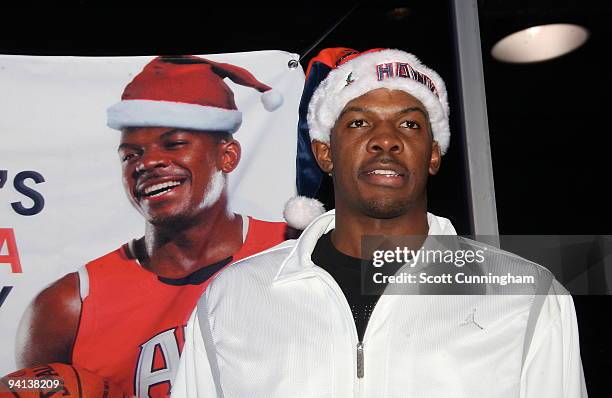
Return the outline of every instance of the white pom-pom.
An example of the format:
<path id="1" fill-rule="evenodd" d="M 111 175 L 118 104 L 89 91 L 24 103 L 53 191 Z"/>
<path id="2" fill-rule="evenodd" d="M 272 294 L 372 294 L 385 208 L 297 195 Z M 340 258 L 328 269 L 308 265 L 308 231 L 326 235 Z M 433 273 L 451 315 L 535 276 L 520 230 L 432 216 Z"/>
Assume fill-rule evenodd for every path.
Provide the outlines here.
<path id="1" fill-rule="evenodd" d="M 263 93 L 261 96 L 261 101 L 264 107 L 267 111 L 271 112 L 279 108 L 283 103 L 283 97 L 281 93 L 277 91 L 272 89 Z"/>
<path id="2" fill-rule="evenodd" d="M 297 196 L 288 200 L 284 209 L 283 215 L 289 226 L 296 229 L 303 230 L 317 217 L 323 214 L 325 211 L 323 204 L 315 199 L 303 196 Z"/>

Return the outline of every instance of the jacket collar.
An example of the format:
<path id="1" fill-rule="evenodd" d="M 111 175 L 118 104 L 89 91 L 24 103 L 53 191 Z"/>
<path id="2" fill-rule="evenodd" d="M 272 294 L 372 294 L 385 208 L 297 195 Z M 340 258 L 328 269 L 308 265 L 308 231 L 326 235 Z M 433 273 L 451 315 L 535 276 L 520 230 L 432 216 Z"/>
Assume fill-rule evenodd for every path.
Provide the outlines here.
<path id="1" fill-rule="evenodd" d="M 314 264 L 311 259 L 312 253 L 320 237 L 335 227 L 335 210 L 331 210 L 313 220 L 302 233 L 292 250 L 282 264 L 274 279 L 274 284 L 310 277 L 316 275 L 312 271 Z M 427 218 L 429 226 L 428 235 L 456 235 L 456 231 L 448 219 L 427 213 Z"/>

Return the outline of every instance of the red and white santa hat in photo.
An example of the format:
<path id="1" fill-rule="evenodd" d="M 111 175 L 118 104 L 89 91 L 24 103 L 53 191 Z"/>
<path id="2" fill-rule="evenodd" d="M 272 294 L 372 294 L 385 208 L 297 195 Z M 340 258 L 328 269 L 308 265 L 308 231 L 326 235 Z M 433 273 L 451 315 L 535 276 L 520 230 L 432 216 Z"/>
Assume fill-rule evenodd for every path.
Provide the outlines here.
<path id="1" fill-rule="evenodd" d="M 252 88 L 262 93 L 261 100 L 265 109 L 272 112 L 282 105 L 283 99 L 281 94 L 259 81 L 246 69 L 227 63 L 221 63 L 194 56 L 177 56 L 173 57 L 156 57 L 126 86 L 120 102 L 107 109 L 107 123 L 109 127 L 119 130 L 130 127 L 170 127 L 194 130 L 236 132 L 242 123 L 242 113 L 237 109 L 233 92 L 223 79 L 227 77 L 236 84 Z"/>
<path id="2" fill-rule="evenodd" d="M 330 132 L 345 105 L 350 101 L 370 91 L 381 88 L 404 91 L 415 97 L 426 107 L 433 133 L 433 137 L 439 144 L 442 154 L 448 149 L 450 138 L 448 101 L 446 88 L 443 80 L 436 72 L 424 65 L 412 54 L 397 49 L 377 49 L 361 53 L 351 54 L 339 62 L 336 68 L 332 69 L 315 91 L 309 104 L 307 120 L 311 140 L 329 142 Z"/>

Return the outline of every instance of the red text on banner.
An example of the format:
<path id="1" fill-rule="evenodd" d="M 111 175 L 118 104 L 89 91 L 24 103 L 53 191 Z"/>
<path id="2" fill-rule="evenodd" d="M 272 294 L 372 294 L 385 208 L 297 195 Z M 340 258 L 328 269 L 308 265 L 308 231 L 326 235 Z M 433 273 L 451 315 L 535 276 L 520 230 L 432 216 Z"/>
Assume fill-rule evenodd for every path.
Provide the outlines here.
<path id="1" fill-rule="evenodd" d="M 9 264 L 11 268 L 11 273 L 22 273 L 22 270 L 14 233 L 12 228 L 0 228 L 0 264 Z"/>

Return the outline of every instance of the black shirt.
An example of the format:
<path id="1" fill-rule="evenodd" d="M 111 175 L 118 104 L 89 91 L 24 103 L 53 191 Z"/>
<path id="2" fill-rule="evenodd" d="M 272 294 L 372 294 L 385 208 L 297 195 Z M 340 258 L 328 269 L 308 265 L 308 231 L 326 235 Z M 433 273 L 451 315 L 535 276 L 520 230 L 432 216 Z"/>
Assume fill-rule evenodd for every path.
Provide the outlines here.
<path id="1" fill-rule="evenodd" d="M 337 250 L 332 243 L 331 236 L 332 230 L 322 236 L 318 241 L 313 251 L 311 258 L 314 264 L 322 268 L 330 274 L 339 285 L 347 300 L 351 309 L 357 330 L 359 341 L 363 341 L 365 330 L 372 312 L 380 296 L 381 295 L 368 295 L 362 294 L 361 284 L 362 276 L 361 268 L 367 264 L 361 259 L 349 256 Z"/>

